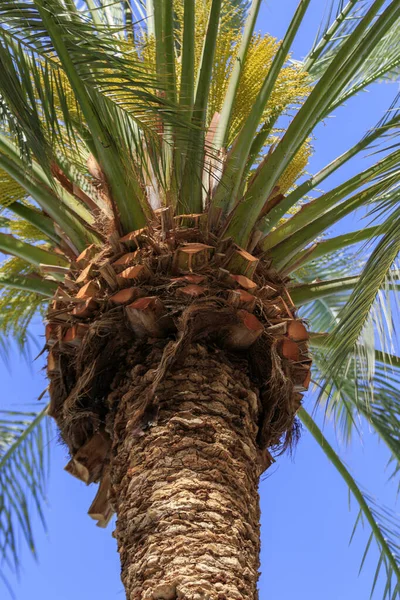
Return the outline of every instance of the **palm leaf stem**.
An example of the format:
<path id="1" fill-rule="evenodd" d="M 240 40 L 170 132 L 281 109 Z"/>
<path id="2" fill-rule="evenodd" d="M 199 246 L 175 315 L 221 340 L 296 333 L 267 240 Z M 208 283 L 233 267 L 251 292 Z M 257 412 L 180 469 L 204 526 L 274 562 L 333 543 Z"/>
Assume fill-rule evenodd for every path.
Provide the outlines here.
<path id="1" fill-rule="evenodd" d="M 179 104 L 185 108 L 187 120 L 190 120 L 192 116 L 192 109 L 194 102 L 194 80 L 195 58 L 195 47 L 193 43 L 195 35 L 195 6 L 193 0 L 184 0 L 183 40 L 182 43 L 182 60 Z"/>
<path id="2" fill-rule="evenodd" d="M 259 155 L 262 151 L 269 135 L 270 135 L 275 124 L 280 114 L 278 110 L 274 110 L 266 122 L 262 125 L 260 129 L 256 134 L 253 141 L 250 149 L 246 167 L 245 173 L 248 173 Z"/>
<path id="3" fill-rule="evenodd" d="M 332 207 L 319 217 L 315 219 L 294 233 L 272 248 L 268 250 L 268 255 L 273 258 L 276 267 L 282 268 L 290 263 L 292 259 L 310 243 L 341 219 L 362 206 L 366 205 L 387 189 L 397 181 L 397 175 L 395 174 L 384 183 L 379 182 L 362 191 L 355 194 L 347 199 L 337 206 Z"/>
<path id="4" fill-rule="evenodd" d="M 400 569 L 392 552 L 371 510 L 355 480 L 346 467 L 338 455 L 329 443 L 316 423 L 304 408 L 300 408 L 297 414 L 300 419 L 310 432 L 330 461 L 340 474 L 354 496 L 371 528 L 376 540 L 390 565 L 399 583 L 400 583 Z"/>
<path id="5" fill-rule="evenodd" d="M 193 43 L 195 36 L 195 3 L 191 0 L 184 0 L 183 30 L 183 34 L 181 56 L 181 72 L 179 96 L 179 104 L 187 122 L 191 122 L 193 115 L 193 111 L 195 88 L 195 46 Z M 174 163 L 176 182 L 178 189 L 181 185 L 181 180 L 184 173 L 184 168 L 186 156 L 188 149 L 188 141 L 187 136 L 181 134 L 179 127 L 177 127 L 176 145 L 176 149 L 174 153 Z"/>
<path id="6" fill-rule="evenodd" d="M 145 0 L 146 8 L 146 12 L 145 10 L 146 17 L 147 33 L 149 37 L 155 37 L 154 11 L 154 0 Z"/>
<path id="7" fill-rule="evenodd" d="M 104 24 L 101 18 L 100 13 L 101 15 L 100 10 L 99 8 L 94 1 L 95 0 L 85 0 L 90 12 L 90 14 L 93 20 L 94 24 L 98 27 L 102 27 Z"/>
<path id="8" fill-rule="evenodd" d="M 34 226 L 53 242 L 54 244 L 59 245 L 61 240 L 59 236 L 56 234 L 53 221 L 48 217 L 36 210 L 19 202 L 16 201 L 6 206 L 8 211 L 9 210 Z"/>
<path id="9" fill-rule="evenodd" d="M 398 175 L 400 164 L 400 150 L 397 150 L 380 161 L 336 187 L 315 199 L 302 206 L 299 211 L 280 226 L 270 233 L 266 237 L 261 243 L 262 248 L 266 250 L 275 246 L 288 237 L 316 219 L 332 208 L 348 195 L 360 188 L 367 183 L 381 175 L 382 176 L 381 183 L 385 182 L 385 174 L 390 182 L 393 178 L 393 174 Z"/>
<path id="10" fill-rule="evenodd" d="M 333 111 L 359 92 L 364 90 L 368 86 L 377 81 L 384 81 L 386 79 L 392 80 L 397 76 L 400 64 L 400 56 L 397 50 L 397 45 L 400 21 L 393 26 L 382 39 L 374 54 L 371 56 L 356 75 L 353 82 L 351 83 L 330 107 L 330 111 Z"/>
<path id="11" fill-rule="evenodd" d="M 289 52 L 294 39 L 306 13 L 310 0 L 301 0 L 281 43 L 259 93 L 228 157 L 221 180 L 211 204 L 214 208 L 221 209 L 226 214 L 230 212 L 237 200 L 237 195 L 246 165 L 250 150 L 264 111 L 275 85 L 276 81 Z M 228 226 L 228 233 L 234 237 L 240 232 Z"/>
<path id="12" fill-rule="evenodd" d="M 70 182 L 69 189 L 72 184 L 72 189 L 76 186 L 79 191 L 84 193 L 87 198 L 82 200 L 90 211 L 96 211 L 100 210 L 106 216 L 112 219 L 112 210 L 107 202 L 98 191 L 72 163 L 64 156 L 59 153 L 57 153 L 55 157 L 55 162 L 62 172 Z M 86 221 L 90 224 L 94 223 L 93 216 L 91 213 L 91 221 Z"/>
<path id="13" fill-rule="evenodd" d="M 300 306 L 318 299 L 346 291 L 352 290 L 359 281 L 359 276 L 351 276 L 325 281 L 300 284 L 290 287 L 290 294 L 295 304 Z M 400 284 L 394 284 L 390 283 L 384 287 L 391 290 L 400 291 Z"/>
<path id="14" fill-rule="evenodd" d="M 317 299 L 345 291 L 351 290 L 358 281 L 360 277 L 356 276 L 350 276 L 326 281 L 314 282 L 303 284 L 297 284 L 290 288 L 290 294 L 295 304 L 299 306 L 309 303 Z"/>
<path id="15" fill-rule="evenodd" d="M 37 162 L 33 160 L 29 163 L 25 163 L 21 157 L 20 149 L 16 146 L 5 132 L 0 131 L 0 152 L 5 155 L 18 165 L 22 171 L 26 171 L 29 164 L 29 170 L 37 181 L 44 185 L 49 185 L 49 180 L 44 170 Z"/>
<path id="16" fill-rule="evenodd" d="M 323 52 L 326 47 L 335 35 L 341 25 L 359 0 L 349 0 L 349 1 L 340 12 L 317 44 L 305 59 L 303 66 L 304 71 L 310 72 L 313 66 Z"/>
<path id="17" fill-rule="evenodd" d="M 0 233 L 0 250 L 3 252 L 20 258 L 31 264 L 38 266 L 43 263 L 51 265 L 66 266 L 70 263 L 61 255 L 45 250 L 41 248 L 16 239 L 11 234 Z"/>
<path id="18" fill-rule="evenodd" d="M 208 93 L 211 83 L 211 77 L 220 20 L 222 0 L 212 0 L 209 16 L 207 30 L 204 42 L 201 60 L 195 92 L 194 115 L 197 124 L 204 126 L 206 118 L 206 111 L 208 100 Z"/>
<path id="19" fill-rule="evenodd" d="M 167 78 L 166 87 L 167 98 L 174 104 L 176 101 L 176 84 L 174 38 L 174 23 L 173 0 L 163 0 L 163 33 L 165 53 L 165 70 Z"/>
<path id="20" fill-rule="evenodd" d="M 195 99 L 193 109 L 192 120 L 196 127 L 191 134 L 188 143 L 188 150 L 177 209 L 181 213 L 200 213 L 203 209 L 202 186 L 202 177 L 204 154 L 205 128 L 209 91 L 211 83 L 211 77 L 218 33 L 222 0 L 212 0 L 207 28 L 195 92 Z"/>
<path id="21" fill-rule="evenodd" d="M 374 75 L 367 78 L 358 84 L 352 86 L 341 95 L 336 102 L 332 104 L 329 108 L 329 113 L 333 112 L 351 98 L 361 91 L 365 90 L 365 88 L 383 77 L 387 72 L 391 70 L 395 71 L 395 69 L 399 67 L 400 63 L 400 57 L 398 56 L 388 65 L 382 66 L 381 70 L 377 70 Z"/>
<path id="22" fill-rule="evenodd" d="M 166 99 L 172 103 L 176 103 L 176 84 L 174 46 L 173 17 L 173 4 L 172 0 L 160 0 L 154 4 L 154 10 L 156 30 L 156 58 L 157 70 L 160 82 L 164 82 Z M 165 175 L 165 186 L 170 189 L 171 166 L 173 159 L 173 142 L 176 137 L 172 125 L 165 123 L 163 131 L 163 171 Z"/>
<path id="23" fill-rule="evenodd" d="M 134 18 L 133 11 L 129 0 L 123 0 L 123 8 L 125 24 L 125 32 L 126 38 L 131 45 L 135 44 L 134 43 L 134 39 L 133 30 Z"/>
<path id="24" fill-rule="evenodd" d="M 33 179 L 41 186 L 56 194 L 60 202 L 62 202 L 68 210 L 76 214 L 82 220 L 90 225 L 94 224 L 94 218 L 90 211 L 74 196 L 67 191 L 55 180 L 50 178 L 42 167 L 35 161 L 30 161 L 28 170 L 28 165 L 21 157 L 18 149 L 6 135 L 0 131 L 0 157 L 3 154 L 13 161 L 13 162 L 24 175 L 28 172 L 33 175 Z"/>
<path id="25" fill-rule="evenodd" d="M 397 115 L 384 124 L 375 128 L 370 132 L 365 135 L 362 139 L 340 156 L 335 159 L 313 176 L 298 186 L 275 206 L 260 222 L 260 229 L 266 234 L 270 232 L 272 228 L 276 226 L 279 221 L 287 212 L 294 205 L 329 176 L 364 149 L 366 148 L 381 136 L 386 133 L 392 128 L 400 127 L 400 117 Z"/>
<path id="26" fill-rule="evenodd" d="M 376 0 L 334 58 L 329 68 L 324 74 L 290 124 L 280 142 L 267 161 L 259 171 L 254 183 L 250 186 L 243 199 L 233 212 L 229 226 L 226 231 L 227 236 L 232 236 L 239 245 L 246 246 L 251 233 L 261 212 L 266 200 L 271 193 L 277 181 L 316 125 L 328 109 L 332 101 L 348 82 L 385 33 L 400 16 L 400 5 L 393 3 L 386 8 L 371 27 L 369 27 L 386 0 Z M 364 35 L 368 28 L 368 36 Z"/>
<path id="27" fill-rule="evenodd" d="M 163 30 L 164 11 L 163 10 L 166 0 L 153 0 L 151 9 L 152 11 L 154 22 L 155 54 L 156 64 L 156 68 L 159 78 L 165 82 L 165 48 Z"/>
<path id="28" fill-rule="evenodd" d="M 222 107 L 220 112 L 220 116 L 213 143 L 217 151 L 222 147 L 226 146 L 228 132 L 237 91 L 239 84 L 241 74 L 244 66 L 255 25 L 261 4 L 261 0 L 252 0 L 252 2 L 247 16 L 240 43 L 240 46 L 237 53 Z"/>
<path id="29" fill-rule="evenodd" d="M 341 250 L 350 245 L 358 243 L 362 241 L 369 240 L 384 233 L 385 229 L 378 225 L 376 226 L 366 227 L 366 228 L 330 238 L 316 243 L 314 247 L 310 250 L 306 249 L 299 253 L 296 257 L 296 267 L 293 269 L 290 268 L 292 263 L 288 263 L 288 265 L 285 269 L 285 272 L 292 272 L 302 267 L 306 264 L 330 253 Z"/>
<path id="30" fill-rule="evenodd" d="M 90 241 L 98 241 L 96 236 L 83 225 L 80 220 L 67 210 L 67 209 L 54 194 L 52 191 L 33 179 L 26 170 L 22 171 L 19 166 L 7 156 L 0 154 L 0 167 L 4 169 L 13 179 L 23 187 L 26 191 L 56 223 L 60 226 L 79 252 L 83 250 Z"/>
<path id="31" fill-rule="evenodd" d="M 118 206 L 123 227 L 128 231 L 139 229 L 147 224 L 146 216 L 141 204 L 143 194 L 133 175 L 129 179 L 130 185 L 127 185 L 127 176 L 114 140 L 102 121 L 96 106 L 93 95 L 91 96 L 80 78 L 64 42 L 63 32 L 54 14 L 48 8 L 43 0 L 34 0 L 45 27 L 65 71 L 93 138 L 97 153 L 97 159 L 104 173 L 114 199 Z"/>
<path id="32" fill-rule="evenodd" d="M 54 294 L 57 288 L 58 284 L 52 281 L 42 279 L 36 276 L 7 276 L 0 274 L 0 286 L 8 287 L 14 289 L 19 289 L 25 291 L 33 292 L 43 296 L 51 298 Z"/>

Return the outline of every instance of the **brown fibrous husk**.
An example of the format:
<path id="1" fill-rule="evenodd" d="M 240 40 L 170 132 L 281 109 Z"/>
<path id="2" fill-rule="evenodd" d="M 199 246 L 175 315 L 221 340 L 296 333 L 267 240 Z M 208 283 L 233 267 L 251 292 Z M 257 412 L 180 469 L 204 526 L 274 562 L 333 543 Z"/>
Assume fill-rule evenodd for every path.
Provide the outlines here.
<path id="1" fill-rule="evenodd" d="M 192 229 L 184 237 L 184 232 L 161 242 L 162 235 L 156 238 L 153 230 L 151 243 L 144 243 L 139 249 L 137 262 L 148 266 L 152 274 L 148 280 L 134 284 L 140 288 L 144 296 L 156 296 L 163 304 L 170 323 L 160 338 L 138 337 L 131 325 L 125 307 L 112 305 L 107 299 L 116 292 L 101 281 L 97 312 L 84 322 L 90 326 L 78 346 L 69 346 L 60 339 L 51 347 L 59 359 L 59 372 L 51 376 L 50 391 L 51 399 L 50 414 L 56 419 L 62 438 L 73 456 L 98 430 L 113 432 L 113 416 L 120 400 L 127 392 L 130 379 L 125 376 L 135 370 L 144 372 L 148 357 L 158 353 L 160 359 L 144 404 L 138 409 L 136 427 L 138 434 L 157 421 L 157 389 L 168 371 L 178 370 L 191 344 L 199 344 L 211 350 L 223 350 L 225 359 L 245 367 L 251 380 L 257 385 L 261 407 L 258 441 L 260 447 L 282 452 L 296 441 L 298 430 L 295 417 L 299 404 L 292 379 L 290 362 L 278 353 L 278 339 L 267 331 L 272 323 L 268 315 L 271 285 L 278 297 L 285 297 L 287 280 L 282 280 L 278 273 L 261 261 L 253 278 L 257 285 L 255 315 L 264 327 L 263 333 L 251 347 L 245 350 L 227 348 L 225 342 L 230 331 L 238 322 L 238 310 L 227 301 L 234 282 L 221 278 L 218 268 L 225 263 L 218 255 L 195 273 L 206 277 L 207 294 L 194 298 L 186 298 L 175 291 L 185 283 L 177 278 L 185 274 L 174 272 L 173 246 L 183 241 L 211 243 L 203 232 Z M 121 244 L 119 254 L 115 244 L 103 248 L 94 261 L 97 268 L 104 264 L 110 264 L 127 251 Z M 57 321 L 57 313 L 49 311 L 48 321 L 59 323 L 62 332 L 65 322 Z M 294 307 L 289 307 L 286 318 L 296 318 Z M 127 280 L 126 287 L 133 283 Z M 78 321 L 72 317 L 70 323 Z"/>

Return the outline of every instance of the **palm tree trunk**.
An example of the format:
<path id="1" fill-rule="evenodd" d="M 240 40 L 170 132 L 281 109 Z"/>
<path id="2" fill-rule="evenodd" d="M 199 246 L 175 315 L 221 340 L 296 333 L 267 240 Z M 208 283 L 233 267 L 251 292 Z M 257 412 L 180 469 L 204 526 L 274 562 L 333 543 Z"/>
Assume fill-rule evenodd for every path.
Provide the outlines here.
<path id="1" fill-rule="evenodd" d="M 127 390 L 119 402 L 114 424 L 114 442 L 111 462 L 112 498 L 117 517 L 116 535 L 121 560 L 122 576 L 128 600 L 173 599 L 198 600 L 254 600 L 258 597 L 257 590 L 259 559 L 259 515 L 258 481 L 263 468 L 263 454 L 256 445 L 260 404 L 257 392 L 247 375 L 245 361 L 231 362 L 223 351 L 193 344 L 183 360 L 164 379 L 157 390 L 157 409 L 153 410 L 153 423 L 143 423 L 143 409 L 162 351 L 153 351 L 144 364 L 135 367 L 131 373 Z"/>

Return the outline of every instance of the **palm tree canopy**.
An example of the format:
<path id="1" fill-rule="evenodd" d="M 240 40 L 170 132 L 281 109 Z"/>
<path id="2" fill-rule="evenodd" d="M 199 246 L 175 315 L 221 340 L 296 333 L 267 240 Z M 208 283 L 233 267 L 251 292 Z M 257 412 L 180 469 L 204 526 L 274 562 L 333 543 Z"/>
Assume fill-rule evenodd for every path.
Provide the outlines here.
<path id="1" fill-rule="evenodd" d="M 281 41 L 254 29 L 262 0 L 133 0 L 109 3 L 102 0 L 0 0 L 0 249 L 7 257 L 0 269 L 0 322 L 3 352 L 10 334 L 24 349 L 32 316 L 45 308 L 77 256 L 88 247 L 143 229 L 170 206 L 176 218 L 189 224 L 207 213 L 209 230 L 264 258 L 288 278 L 290 294 L 312 329 L 310 341 L 314 353 L 313 380 L 319 391 L 318 405 L 342 431 L 346 440 L 367 421 L 391 451 L 394 474 L 398 474 L 400 457 L 400 402 L 397 390 L 400 370 L 395 323 L 399 277 L 396 262 L 400 249 L 400 151 L 396 137 L 400 124 L 397 96 L 378 123 L 345 152 L 312 176 L 306 170 L 310 155 L 318 150 L 319 140 L 313 138 L 314 129 L 346 101 L 372 83 L 398 77 L 399 67 L 400 3 L 396 0 L 332 0 L 328 16 L 303 62 L 290 55 L 293 41 L 310 7 L 310 0 L 301 0 Z M 39 514 L 44 490 L 43 469 L 46 428 L 43 411 L 37 414 L 5 413 L 0 419 L 0 552 L 6 564 L 18 566 L 17 527 L 34 550 L 28 502 L 32 496 Z M 375 581 L 384 564 L 385 598 L 400 597 L 400 568 L 399 523 L 360 488 L 305 408 L 298 415 L 348 484 L 380 552 Z M 369 218 L 369 226 L 334 238 L 325 233 L 335 224 L 360 207 Z M 364 169 L 330 188 L 328 178 L 366 151 L 372 156 Z"/>

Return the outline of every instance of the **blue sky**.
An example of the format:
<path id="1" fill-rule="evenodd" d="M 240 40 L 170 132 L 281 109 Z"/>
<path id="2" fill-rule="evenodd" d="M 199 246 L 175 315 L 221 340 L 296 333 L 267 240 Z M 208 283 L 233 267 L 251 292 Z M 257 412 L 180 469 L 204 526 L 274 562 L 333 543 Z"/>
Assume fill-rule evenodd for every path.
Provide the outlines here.
<path id="1" fill-rule="evenodd" d="M 309 434 L 304 432 L 293 457 L 283 455 L 265 475 L 260 485 L 262 517 L 262 539 L 260 600 L 276 598 L 280 600 L 363 600 L 369 598 L 377 553 L 372 549 L 362 574 L 358 578 L 358 569 L 368 535 L 360 530 L 350 548 L 348 544 L 357 512 L 355 502 L 349 512 L 347 488 Z M 19 581 L 10 576 L 17 600 L 82 600 L 92 598 L 99 600 L 117 600 L 125 597 L 119 578 L 119 567 L 112 523 L 106 530 L 98 529 L 86 514 L 95 492 L 95 487 L 86 487 L 63 471 L 68 458 L 65 448 L 59 443 L 54 426 L 50 442 L 51 468 L 46 512 L 48 533 L 35 521 L 39 561 L 35 562 L 25 548 L 22 557 L 23 567 Z M 348 103 L 315 131 L 315 152 L 309 171 L 317 171 L 362 136 L 367 128 L 375 124 L 398 90 L 398 84 L 382 84 Z M 388 457 L 386 449 L 366 429 L 363 441 L 356 437 L 350 446 L 340 451 L 359 482 L 386 504 L 393 506 L 395 483 L 387 483 L 388 473 L 385 468 Z M 29 366 L 13 351 L 9 370 L 1 363 L 2 405 L 24 409 L 38 406 L 36 399 L 46 386 L 41 359 Z M 298 0 L 264 1 L 257 27 L 278 37 L 282 35 Z M 294 46 L 294 58 L 302 58 L 316 32 L 323 2 L 316 0 L 309 11 L 309 16 Z M 336 234 L 350 228 L 362 227 L 359 214 L 334 228 Z M 361 165 L 358 160 L 342 171 L 346 175 L 352 174 Z M 41 344 L 41 328 L 37 322 L 32 331 Z M 328 424 L 327 437 L 336 444 L 335 434 Z M 312 407 L 313 401 L 311 394 L 306 405 Z"/>

